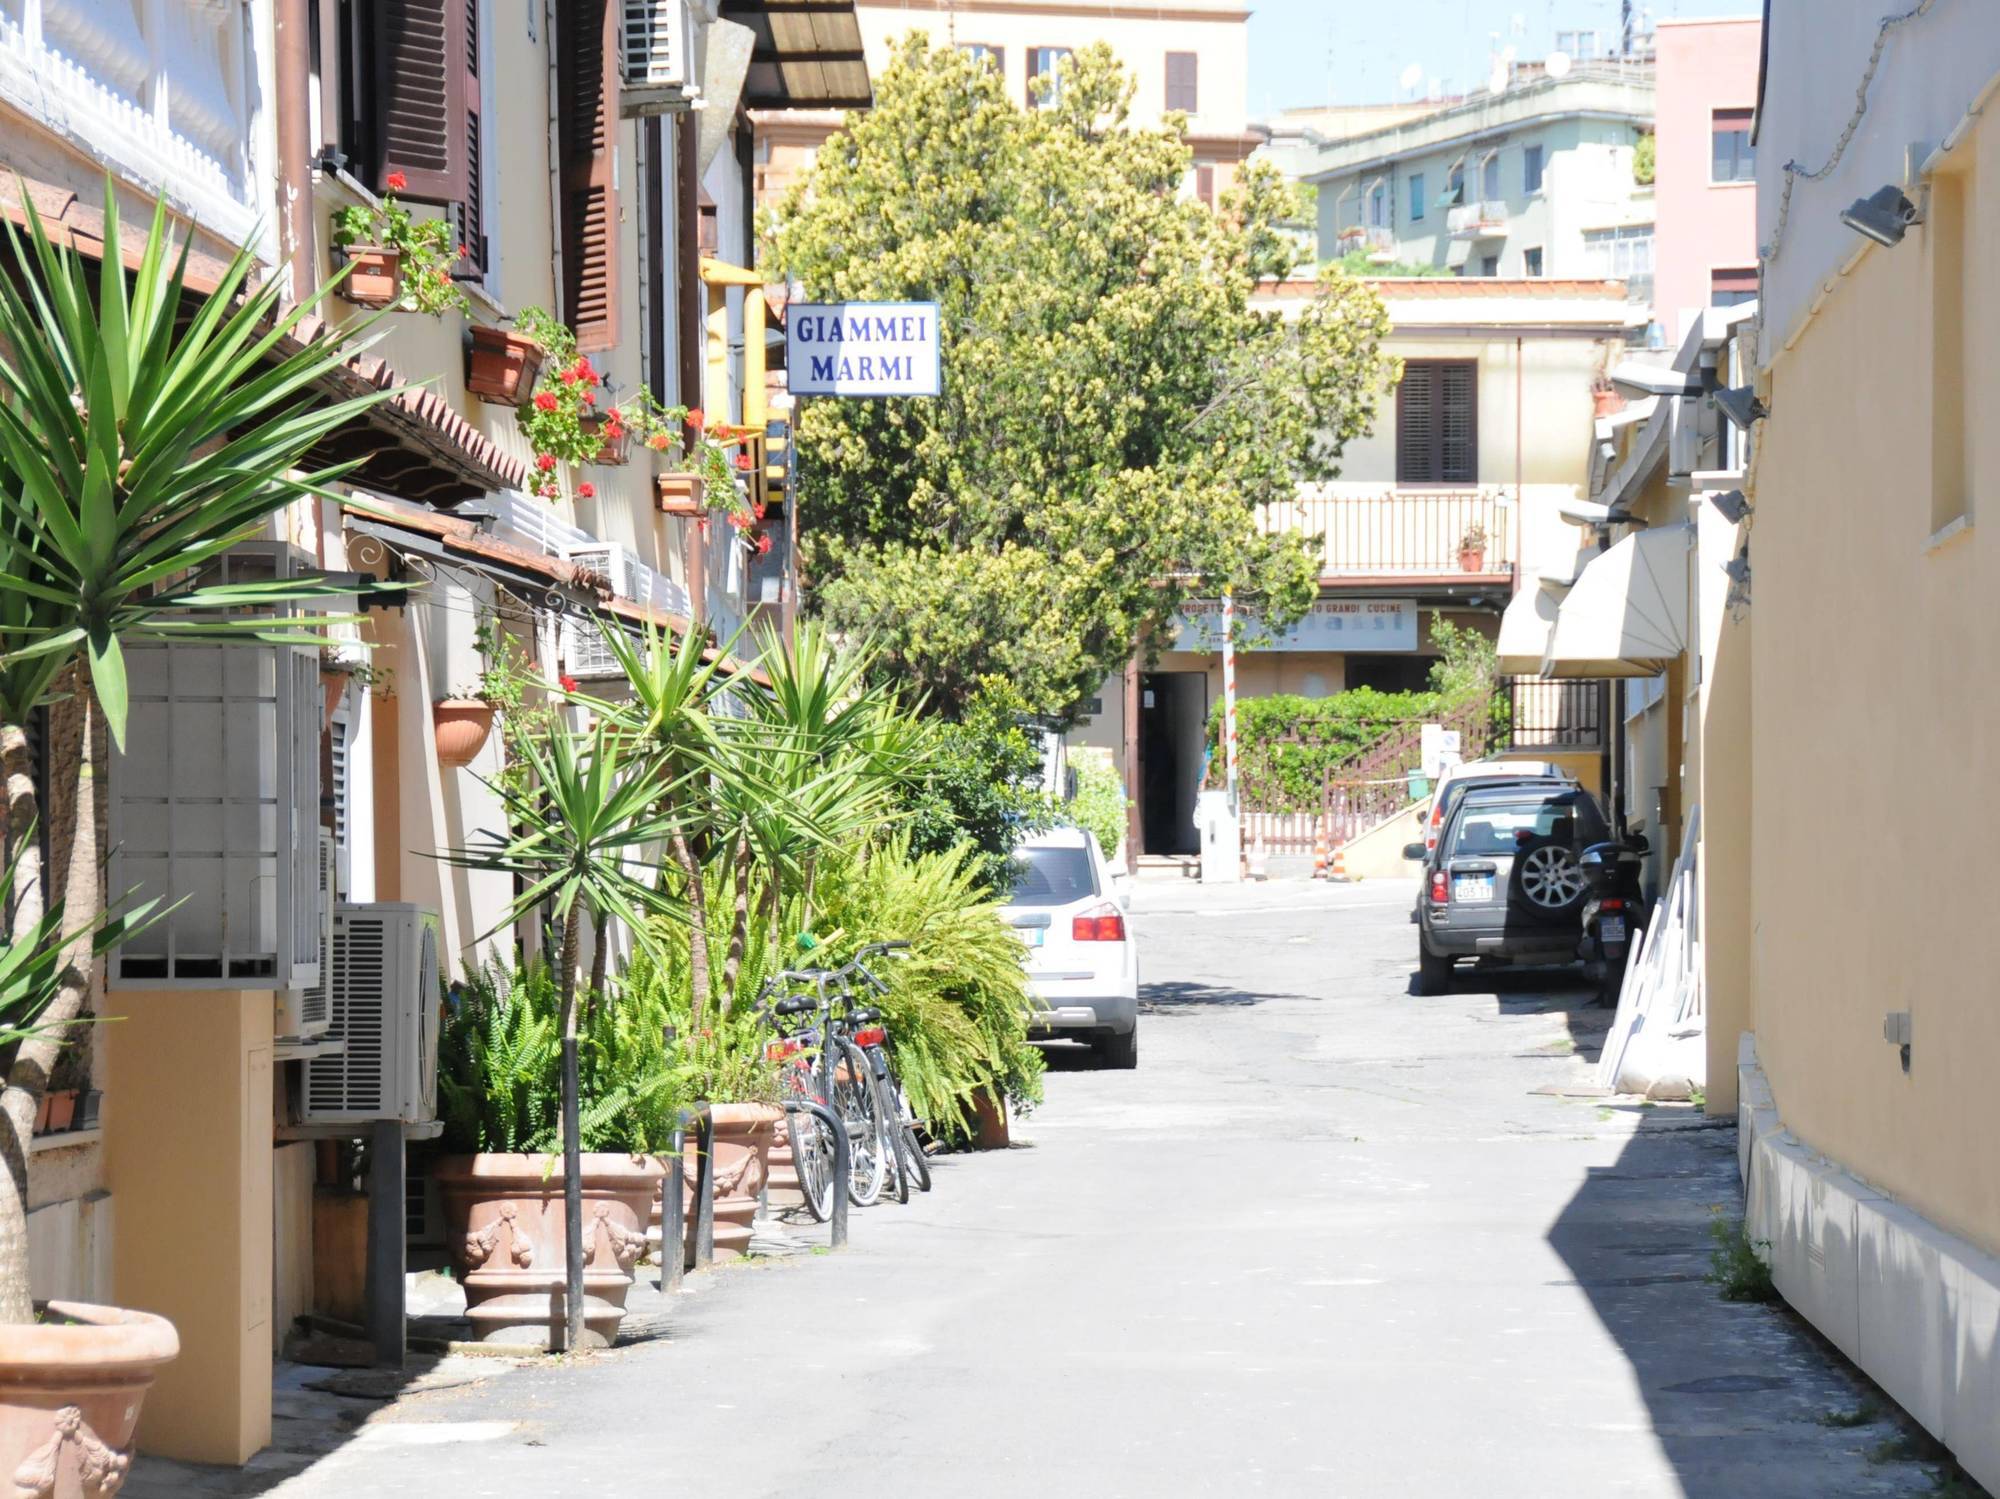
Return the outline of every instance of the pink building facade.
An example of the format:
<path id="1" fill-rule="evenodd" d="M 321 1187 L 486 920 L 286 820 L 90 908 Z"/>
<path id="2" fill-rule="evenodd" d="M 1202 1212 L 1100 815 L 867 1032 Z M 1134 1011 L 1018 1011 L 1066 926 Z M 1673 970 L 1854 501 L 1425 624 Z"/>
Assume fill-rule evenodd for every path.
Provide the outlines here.
<path id="1" fill-rule="evenodd" d="M 1732 305 L 1757 295 L 1755 163 L 1750 137 L 1757 90 L 1761 23 L 1755 20 L 1660 21 L 1657 26 L 1656 319 L 1666 332 L 1668 346 L 1675 348 L 1693 316 L 1707 305 Z"/>

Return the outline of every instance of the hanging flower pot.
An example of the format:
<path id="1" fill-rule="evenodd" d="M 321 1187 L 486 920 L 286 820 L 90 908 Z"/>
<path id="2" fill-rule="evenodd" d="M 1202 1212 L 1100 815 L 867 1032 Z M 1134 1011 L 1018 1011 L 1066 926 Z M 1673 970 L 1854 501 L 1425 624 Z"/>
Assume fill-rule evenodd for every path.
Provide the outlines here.
<path id="1" fill-rule="evenodd" d="M 466 766 L 478 755 L 491 733 L 494 711 L 492 704 L 480 699 L 448 698 L 433 705 L 434 737 L 440 767 L 456 769 Z"/>
<path id="2" fill-rule="evenodd" d="M 466 387 L 482 401 L 503 406 L 519 406 L 532 388 L 542 365 L 543 351 L 540 345 L 518 332 L 475 323 L 470 330 L 471 341 L 467 359 Z"/>
<path id="3" fill-rule="evenodd" d="M 352 675 L 344 671 L 331 671 L 322 669 L 320 678 L 324 694 L 324 707 L 323 728 L 331 726 L 334 717 L 344 697 Z"/>
<path id="4" fill-rule="evenodd" d="M 372 244 L 352 244 L 336 248 L 336 254 L 351 268 L 337 290 L 344 299 L 359 306 L 381 308 L 395 306 L 401 301 L 403 293 L 402 252 L 397 247 Z"/>
<path id="5" fill-rule="evenodd" d="M 1624 409 L 1626 403 L 1623 397 L 1612 387 L 1607 386 L 1593 390 L 1593 408 L 1595 417 L 1604 418 L 1615 414 Z"/>
<path id="6" fill-rule="evenodd" d="M 592 462 L 605 466 L 623 466 L 629 461 L 631 430 L 622 423 L 614 423 L 609 414 L 603 415 L 592 414 L 583 417 L 580 424 L 586 437 L 596 437 L 598 445 Z"/>
<path id="7" fill-rule="evenodd" d="M 701 476 L 691 473 L 675 472 L 656 475 L 655 483 L 657 506 L 662 513 L 683 516 L 701 516 L 705 514 L 704 482 Z"/>

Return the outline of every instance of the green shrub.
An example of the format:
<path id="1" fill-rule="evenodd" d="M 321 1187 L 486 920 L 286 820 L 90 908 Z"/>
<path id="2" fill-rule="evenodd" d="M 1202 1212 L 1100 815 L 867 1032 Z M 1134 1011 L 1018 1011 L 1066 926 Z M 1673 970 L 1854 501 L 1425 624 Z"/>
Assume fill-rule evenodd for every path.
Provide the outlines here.
<path id="1" fill-rule="evenodd" d="M 1766 1257 L 1770 1249 L 1769 1241 L 1752 1241 L 1741 1222 L 1731 1218 L 1719 1207 L 1711 1209 L 1710 1235 L 1713 1241 L 1709 1281 L 1717 1286 L 1723 1299 L 1731 1301 L 1765 1303 L 1779 1299 Z"/>
<path id="2" fill-rule="evenodd" d="M 1061 809 L 1061 815 L 1073 825 L 1092 834 L 1105 858 L 1109 860 L 1117 851 L 1127 827 L 1128 802 L 1122 779 L 1107 755 L 1085 752 L 1074 759 L 1073 768 L 1076 779 L 1076 793 Z"/>
<path id="3" fill-rule="evenodd" d="M 1264 810 L 1315 810 L 1319 805 L 1324 774 L 1410 724 L 1437 719 L 1443 702 L 1436 693 L 1389 693 L 1359 688 L 1322 698 L 1281 695 L 1238 699 L 1239 778 L 1254 805 Z M 1208 736 L 1214 774 L 1219 775 L 1223 708 L 1219 702 L 1211 713 Z"/>
<path id="4" fill-rule="evenodd" d="M 1004 890 L 1008 876 L 1008 856 L 1023 833 L 1049 825 L 1050 811 L 1040 787 L 1041 753 L 1016 718 L 1022 707 L 1019 697 L 1005 682 L 986 682 L 975 692 L 958 720 L 933 724 L 930 750 L 922 769 L 900 793 L 901 822 L 913 853 L 942 853 L 964 842 L 977 850 L 975 874 L 986 891 Z"/>
<path id="5" fill-rule="evenodd" d="M 551 969 L 539 963 L 511 974 L 496 966 L 471 973 L 448 1006 L 440 1028 L 438 1088 L 444 1148 L 455 1153 L 556 1151 L 560 1146 L 561 1052 L 560 991 Z M 680 1108 L 693 1098 L 687 1069 L 668 1054 L 664 1039 L 665 1009 L 644 995 L 613 1006 L 588 993 L 580 998 L 578 1050 L 580 1145 L 583 1150 L 654 1152 L 668 1148 Z"/>
<path id="6" fill-rule="evenodd" d="M 1021 1112 L 1041 1100 L 1042 1056 L 1027 1040 L 1027 1022 L 1034 1003 L 1023 971 L 1020 939 L 998 916 L 998 907 L 982 884 L 977 855 L 967 845 L 939 853 L 916 853 L 901 835 L 820 870 L 814 960 L 838 966 L 869 942 L 910 941 L 908 952 L 872 964 L 891 989 L 878 1003 L 885 1013 L 891 1055 L 913 1109 L 938 1134 L 964 1131 L 970 1096 L 981 1087 L 995 1087 Z"/>

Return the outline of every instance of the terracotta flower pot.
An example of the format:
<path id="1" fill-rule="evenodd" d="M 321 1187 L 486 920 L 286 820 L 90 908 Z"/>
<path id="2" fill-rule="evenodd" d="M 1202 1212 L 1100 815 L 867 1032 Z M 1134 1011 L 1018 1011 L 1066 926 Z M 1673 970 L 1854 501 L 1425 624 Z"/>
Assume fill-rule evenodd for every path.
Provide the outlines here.
<path id="1" fill-rule="evenodd" d="M 1004 1102 L 991 1088 L 982 1088 L 973 1095 L 972 1143 L 974 1148 L 983 1150 L 1008 1148 L 1011 1144 L 1007 1111 Z"/>
<path id="2" fill-rule="evenodd" d="M 1478 573 L 1483 571 L 1484 567 L 1485 552 L 1483 548 L 1461 548 L 1458 555 L 1459 566 L 1464 573 Z"/>
<path id="3" fill-rule="evenodd" d="M 131 1445 L 141 1405 L 159 1367 L 175 1358 L 179 1350 L 177 1332 L 167 1320 L 144 1312 L 60 1301 L 47 1303 L 42 1321 L 9 1329 L 0 1342 L 0 1475 L 10 1477 L 15 1494 L 63 1499 L 116 1494 L 131 1463 Z"/>
<path id="4" fill-rule="evenodd" d="M 466 1291 L 468 1319 L 480 1340 L 562 1345 L 566 1275 L 563 1168 L 561 1160 L 543 1155 L 491 1153 L 440 1159 L 433 1173 L 443 1198 L 453 1265 Z M 615 1339 L 638 1258 L 645 1247 L 645 1226 L 664 1171 L 657 1157 L 587 1152 L 583 1157 L 585 1346 L 609 1346 Z"/>
<path id="5" fill-rule="evenodd" d="M 783 1124 L 784 1110 L 774 1105 L 751 1103 L 719 1103 L 711 1106 L 714 1120 L 714 1251 L 717 1259 L 740 1257 L 747 1252 L 767 1175 L 769 1153 Z M 688 1263 L 692 1261 L 694 1215 L 691 1199 L 699 1165 L 698 1139 L 691 1133 L 686 1146 L 684 1171 L 690 1201 L 686 1215 Z"/>
<path id="6" fill-rule="evenodd" d="M 478 754 L 490 736 L 494 713 L 493 705 L 482 700 L 451 698 L 433 704 L 434 736 L 439 763 L 444 768 L 458 768 L 468 765 Z"/>
<path id="7" fill-rule="evenodd" d="M 1593 391 L 1593 413 L 1595 417 L 1601 418 L 1613 415 L 1624 409 L 1626 403 L 1624 397 L 1611 387 Z"/>
<path id="8" fill-rule="evenodd" d="M 344 696 L 350 680 L 349 673 L 322 670 L 320 677 L 325 697 L 323 727 L 330 726 L 334 716 Z"/>
<path id="9" fill-rule="evenodd" d="M 401 300 L 403 281 L 401 250 L 394 247 L 356 244 L 344 247 L 339 254 L 351 270 L 340 284 L 339 293 L 345 299 L 357 305 L 374 308 L 392 307 Z"/>
<path id="10" fill-rule="evenodd" d="M 73 1123 L 77 1094 L 73 1088 L 46 1093 L 45 1100 L 48 1105 L 47 1131 L 51 1133 L 63 1132 L 71 1128 Z"/>
<path id="11" fill-rule="evenodd" d="M 501 328 L 478 324 L 471 327 L 466 379 L 467 390 L 486 403 L 515 407 L 526 400 L 539 373 L 544 354 L 540 345 L 523 335 Z"/>
<path id="12" fill-rule="evenodd" d="M 655 476 L 656 503 L 660 511 L 665 514 L 687 516 L 700 516 L 705 514 L 704 481 L 699 475 L 686 473 L 666 473 Z"/>
<path id="13" fill-rule="evenodd" d="M 629 427 L 620 426 L 616 436 L 604 436 L 605 416 L 584 416 L 580 424 L 584 432 L 599 438 L 599 444 L 593 463 L 604 466 L 624 466 L 629 460 L 631 433 Z"/>

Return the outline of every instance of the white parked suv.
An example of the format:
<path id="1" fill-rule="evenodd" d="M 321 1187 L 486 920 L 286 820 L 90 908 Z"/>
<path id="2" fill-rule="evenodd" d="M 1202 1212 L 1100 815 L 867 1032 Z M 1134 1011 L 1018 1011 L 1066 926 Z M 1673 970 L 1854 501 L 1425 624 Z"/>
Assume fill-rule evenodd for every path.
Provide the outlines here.
<path id="1" fill-rule="evenodd" d="M 1025 962 L 1030 985 L 1044 1009 L 1035 1028 L 1038 1033 L 1089 1042 L 1105 1066 L 1126 1069 L 1137 1067 L 1137 957 L 1125 917 L 1125 902 L 1114 890 L 1109 870 L 1091 834 L 1065 827 L 1029 836 L 1016 848 L 1014 884 L 1001 915 L 1019 933 L 1026 947 Z"/>

